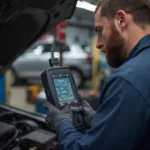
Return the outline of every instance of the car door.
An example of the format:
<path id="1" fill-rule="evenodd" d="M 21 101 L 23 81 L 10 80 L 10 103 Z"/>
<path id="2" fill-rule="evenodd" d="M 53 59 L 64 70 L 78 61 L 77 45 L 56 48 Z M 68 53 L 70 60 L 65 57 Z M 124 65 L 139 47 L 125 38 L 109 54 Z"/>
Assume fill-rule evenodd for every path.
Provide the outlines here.
<path id="1" fill-rule="evenodd" d="M 30 69 L 28 69 L 31 73 L 32 77 L 39 78 L 41 74 L 45 69 L 49 67 L 49 60 L 51 56 L 50 53 L 52 45 L 53 44 L 47 43 L 42 44 L 38 45 L 36 49 L 33 51 L 32 55 L 28 56 L 28 60 L 30 58 L 29 62 L 28 62 L 29 64 L 28 65 Z"/>
<path id="2" fill-rule="evenodd" d="M 38 64 L 37 71 L 40 75 L 41 73 L 42 72 L 46 69 L 50 67 L 49 62 L 50 57 L 51 59 L 52 54 L 53 53 L 51 53 L 53 48 L 53 44 L 45 43 L 44 45 L 43 43 L 43 48 L 44 46 L 42 53 L 40 55 Z M 54 57 L 59 59 L 59 51 L 58 53 L 55 49 L 54 53 Z"/>
<path id="3" fill-rule="evenodd" d="M 35 45 L 25 53 L 21 56 L 14 62 L 13 66 L 21 78 L 22 77 L 26 77 L 24 78 L 32 77 L 39 78 L 42 71 L 49 66 L 49 62 L 48 61 L 50 57 L 50 51 L 49 53 L 47 48 L 45 51 L 45 44 L 39 44 Z M 49 50 L 51 46 L 49 43 Z"/>

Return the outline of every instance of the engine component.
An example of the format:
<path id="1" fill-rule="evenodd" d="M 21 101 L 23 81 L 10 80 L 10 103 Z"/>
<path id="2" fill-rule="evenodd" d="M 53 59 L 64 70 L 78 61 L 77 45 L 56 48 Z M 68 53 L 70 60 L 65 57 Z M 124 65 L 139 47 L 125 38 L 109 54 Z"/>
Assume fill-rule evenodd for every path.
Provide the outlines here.
<path id="1" fill-rule="evenodd" d="M 45 124 L 45 117 L 43 116 L 46 116 L 42 114 L 29 112 L 25 110 L 13 107 L 14 106 L 5 105 L 7 104 L 0 103 L 0 109 L 10 112 L 14 113 L 14 114 L 19 116 L 25 119 L 25 118 L 28 119 L 36 121 L 36 122 Z"/>
<path id="2" fill-rule="evenodd" d="M 3 122 L 0 122 L 0 139 L 5 135 L 11 133 L 15 131 L 16 129 L 14 126 L 7 124 Z"/>
<path id="3" fill-rule="evenodd" d="M 42 129 L 37 129 L 39 130 L 36 130 L 20 138 L 19 141 L 20 146 L 24 148 L 22 149 L 25 150 L 32 148 L 35 148 L 37 150 L 44 150 L 42 149 L 46 150 L 50 149 L 50 146 L 52 146 L 56 138 L 56 135 L 51 132 L 46 131 Z"/>
<path id="4" fill-rule="evenodd" d="M 6 105 L 7 104 L 0 104 L 0 150 L 36 150 L 44 150 L 58 150 L 58 145 L 56 137 L 54 133 L 51 133 L 50 129 L 48 127 L 46 122 L 45 121 L 45 115 L 42 115 L 37 113 L 33 113 Z"/>
<path id="5" fill-rule="evenodd" d="M 0 114 L 0 118 L 1 120 L 6 117 L 12 116 L 13 114 L 13 112 L 9 111 L 11 112 L 1 112 Z"/>
<path id="6" fill-rule="evenodd" d="M 39 125 L 35 122 L 31 120 L 22 120 L 17 123 L 19 124 L 24 124 L 32 129 L 40 128 L 39 127 Z"/>
<path id="7" fill-rule="evenodd" d="M 27 133 L 32 131 L 40 127 L 38 125 L 35 121 L 29 120 L 19 120 L 18 122 L 18 120 L 14 122 L 11 123 L 18 129 L 20 129 L 20 135 L 23 131 L 23 133 L 26 132 L 24 133 L 28 132 Z"/>
<path id="8" fill-rule="evenodd" d="M 12 142 L 15 140 L 18 134 L 18 130 L 13 126 L 5 123 L 4 122 L 0 122 L 0 150 L 5 150 L 3 149 L 7 148 L 7 145 L 8 147 L 11 143 Z"/>
<path id="9" fill-rule="evenodd" d="M 20 147 L 16 147 L 11 150 L 21 150 L 21 148 Z"/>

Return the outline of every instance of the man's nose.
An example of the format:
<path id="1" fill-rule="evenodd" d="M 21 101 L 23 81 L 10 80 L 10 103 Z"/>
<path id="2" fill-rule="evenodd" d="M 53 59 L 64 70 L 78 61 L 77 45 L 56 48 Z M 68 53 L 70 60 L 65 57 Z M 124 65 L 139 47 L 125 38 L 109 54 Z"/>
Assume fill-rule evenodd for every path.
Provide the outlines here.
<path id="1" fill-rule="evenodd" d="M 101 41 L 97 41 L 96 48 L 98 49 L 102 49 L 103 47 L 103 43 Z"/>

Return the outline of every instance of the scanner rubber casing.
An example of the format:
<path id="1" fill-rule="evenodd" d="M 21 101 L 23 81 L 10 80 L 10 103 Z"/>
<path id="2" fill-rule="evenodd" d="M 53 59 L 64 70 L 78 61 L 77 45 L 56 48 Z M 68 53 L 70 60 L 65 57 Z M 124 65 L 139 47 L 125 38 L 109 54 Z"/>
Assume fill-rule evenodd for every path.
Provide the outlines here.
<path id="1" fill-rule="evenodd" d="M 45 70 L 41 75 L 42 82 L 45 92 L 47 98 L 47 102 L 48 101 L 52 104 L 58 108 L 63 108 L 67 105 L 78 107 L 79 105 L 79 101 L 78 103 L 79 98 L 78 97 L 77 88 L 73 77 L 69 68 L 70 67 L 65 67 L 55 66 L 57 67 L 53 67 Z M 70 75 L 68 77 L 70 81 L 71 86 L 74 94 L 75 98 L 76 101 L 73 101 L 65 102 L 63 106 L 60 104 L 58 99 L 57 94 L 53 80 L 53 75 L 59 75 L 61 74 L 66 74 Z M 61 78 L 60 76 L 59 78 Z M 62 77 L 63 79 L 63 76 Z"/>

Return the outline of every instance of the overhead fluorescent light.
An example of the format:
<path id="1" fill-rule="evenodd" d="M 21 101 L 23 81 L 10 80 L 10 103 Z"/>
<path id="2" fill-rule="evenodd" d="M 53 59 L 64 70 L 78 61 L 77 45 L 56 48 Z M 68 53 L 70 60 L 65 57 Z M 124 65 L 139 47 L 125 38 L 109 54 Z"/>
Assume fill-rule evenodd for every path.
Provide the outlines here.
<path id="1" fill-rule="evenodd" d="M 88 10 L 89 11 L 93 11 L 94 12 L 96 8 L 96 5 L 91 4 L 85 1 L 78 1 L 76 7 Z"/>

